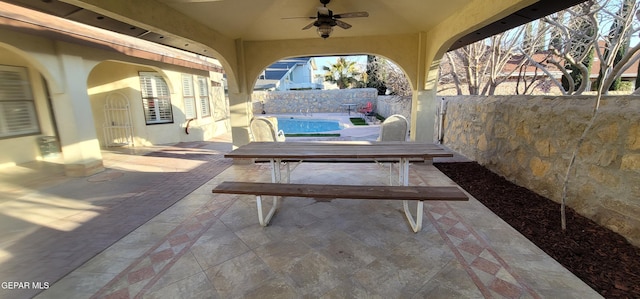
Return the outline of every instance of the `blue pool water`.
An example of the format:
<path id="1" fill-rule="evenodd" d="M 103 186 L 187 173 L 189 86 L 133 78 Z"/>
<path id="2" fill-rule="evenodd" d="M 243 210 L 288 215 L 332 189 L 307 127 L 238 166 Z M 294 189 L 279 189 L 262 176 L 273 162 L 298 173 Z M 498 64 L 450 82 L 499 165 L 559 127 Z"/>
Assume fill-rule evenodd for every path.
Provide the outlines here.
<path id="1" fill-rule="evenodd" d="M 308 119 L 286 118 L 278 118 L 278 129 L 283 130 L 284 132 L 289 134 L 294 133 L 312 133 L 332 131 L 340 130 L 344 128 L 339 121 L 335 120 L 319 119 Z"/>

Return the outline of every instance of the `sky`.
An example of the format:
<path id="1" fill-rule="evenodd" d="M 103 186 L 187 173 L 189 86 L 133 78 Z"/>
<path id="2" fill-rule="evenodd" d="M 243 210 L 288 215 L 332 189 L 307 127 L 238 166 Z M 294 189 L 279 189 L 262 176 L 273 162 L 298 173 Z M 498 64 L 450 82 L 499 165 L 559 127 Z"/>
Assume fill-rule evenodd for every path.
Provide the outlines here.
<path id="1" fill-rule="evenodd" d="M 364 66 L 366 65 L 367 55 L 358 55 L 356 56 L 330 56 L 318 57 L 314 57 L 317 66 L 316 74 L 324 75 L 325 71 L 323 69 L 324 66 L 330 67 L 329 66 L 336 63 L 338 57 L 347 57 L 347 61 L 354 61 L 358 64 Z"/>

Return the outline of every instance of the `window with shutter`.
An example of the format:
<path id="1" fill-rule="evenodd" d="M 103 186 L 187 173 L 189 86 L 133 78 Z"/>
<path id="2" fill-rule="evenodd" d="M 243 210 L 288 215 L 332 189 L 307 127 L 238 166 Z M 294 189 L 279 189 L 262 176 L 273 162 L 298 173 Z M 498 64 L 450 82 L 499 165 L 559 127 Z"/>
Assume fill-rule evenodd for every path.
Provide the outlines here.
<path id="1" fill-rule="evenodd" d="M 0 65 L 0 138 L 5 138 L 40 133 L 33 96 L 31 90 L 30 82 L 27 73 L 27 69 L 23 67 L 7 66 Z"/>
<path id="2" fill-rule="evenodd" d="M 202 117 L 210 117 L 211 115 L 211 111 L 209 97 L 208 85 L 207 78 L 203 77 L 198 77 L 199 99 L 201 107 L 201 113 Z"/>
<path id="3" fill-rule="evenodd" d="M 184 105 L 184 111 L 186 120 L 196 118 L 196 112 L 195 95 L 193 81 L 193 76 L 189 75 L 183 75 L 182 78 L 183 95 Z"/>
<path id="4" fill-rule="evenodd" d="M 140 72 L 141 91 L 145 116 L 146 124 L 172 123 L 173 121 L 170 94 L 168 86 L 162 77 L 158 73 L 150 72 Z"/>

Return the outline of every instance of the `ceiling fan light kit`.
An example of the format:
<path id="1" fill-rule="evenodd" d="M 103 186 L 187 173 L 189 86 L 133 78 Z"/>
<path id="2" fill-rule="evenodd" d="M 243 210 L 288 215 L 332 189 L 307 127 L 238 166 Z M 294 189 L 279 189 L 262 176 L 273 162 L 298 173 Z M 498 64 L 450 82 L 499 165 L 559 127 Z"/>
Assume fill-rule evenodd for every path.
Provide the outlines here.
<path id="1" fill-rule="evenodd" d="M 302 30 L 306 30 L 312 27 L 317 27 L 317 33 L 321 38 L 325 39 L 329 37 L 333 31 L 333 27 L 337 25 L 338 26 L 344 29 L 348 29 L 352 27 L 351 25 L 338 19 L 350 18 L 363 17 L 367 17 L 370 15 L 366 12 L 355 12 L 339 14 L 335 14 L 329 9 L 325 6 L 331 1 L 329 0 L 319 0 L 323 6 L 317 8 L 317 16 L 313 17 L 303 17 L 301 18 L 315 19 L 315 21 L 302 28 Z M 294 17 L 292 18 L 282 18 L 285 19 L 293 19 L 298 17 Z"/>
<path id="2" fill-rule="evenodd" d="M 320 25 L 317 28 L 317 32 L 320 37 L 324 39 L 328 38 L 333 31 L 333 27 L 330 25 L 325 23 Z"/>

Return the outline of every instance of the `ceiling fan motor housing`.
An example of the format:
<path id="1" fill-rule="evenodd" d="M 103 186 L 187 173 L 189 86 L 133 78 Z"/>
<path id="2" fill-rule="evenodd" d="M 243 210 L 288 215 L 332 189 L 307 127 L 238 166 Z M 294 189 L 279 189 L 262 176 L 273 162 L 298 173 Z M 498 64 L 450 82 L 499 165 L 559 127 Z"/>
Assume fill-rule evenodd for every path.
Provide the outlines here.
<path id="1" fill-rule="evenodd" d="M 316 26 L 318 35 L 324 39 L 328 38 L 333 31 L 333 27 L 338 26 L 344 29 L 348 29 L 352 27 L 351 25 L 343 21 L 337 19 L 347 18 L 362 17 L 367 17 L 369 16 L 367 12 L 354 12 L 339 14 L 334 15 L 332 10 L 328 9 L 326 6 L 331 0 L 319 0 L 324 7 L 318 7 L 316 19 L 314 22 L 302 28 L 302 30 L 306 30 L 310 28 Z M 312 19 L 315 17 L 309 17 Z"/>

